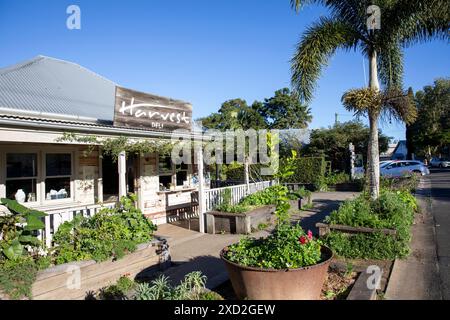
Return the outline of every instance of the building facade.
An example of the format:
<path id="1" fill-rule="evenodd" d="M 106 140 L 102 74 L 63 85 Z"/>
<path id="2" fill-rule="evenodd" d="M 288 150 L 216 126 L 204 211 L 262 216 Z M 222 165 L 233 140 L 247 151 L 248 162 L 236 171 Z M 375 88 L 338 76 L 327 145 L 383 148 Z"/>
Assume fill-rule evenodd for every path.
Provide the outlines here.
<path id="1" fill-rule="evenodd" d="M 28 207 L 48 212 L 59 212 L 63 215 L 74 215 L 78 209 L 84 213 L 102 206 L 116 203 L 121 196 L 131 193 L 137 194 L 137 204 L 144 214 L 157 224 L 165 223 L 189 214 L 195 214 L 197 205 L 196 194 L 198 186 L 196 176 L 196 166 L 189 163 L 174 164 L 167 153 L 159 152 L 157 148 L 152 152 L 143 153 L 135 152 L 105 153 L 102 141 L 128 141 L 132 143 L 146 141 L 155 145 L 169 144 L 175 129 L 181 138 L 195 138 L 192 129 L 192 106 L 188 103 L 124 88 L 77 64 L 44 56 L 39 56 L 31 60 L 0 70 L 0 198 L 15 199 Z M 52 216 L 50 221 L 53 231 L 62 220 Z"/>

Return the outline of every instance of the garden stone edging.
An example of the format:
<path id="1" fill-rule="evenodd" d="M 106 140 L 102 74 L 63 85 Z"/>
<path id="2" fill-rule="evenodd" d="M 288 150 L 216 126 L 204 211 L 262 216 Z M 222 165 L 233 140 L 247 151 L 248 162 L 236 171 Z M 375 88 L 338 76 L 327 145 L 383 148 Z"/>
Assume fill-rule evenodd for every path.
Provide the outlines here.
<path id="1" fill-rule="evenodd" d="M 147 276 L 168 267 L 170 263 L 170 255 L 167 242 L 165 239 L 158 238 L 150 242 L 138 245 L 136 251 L 128 254 L 122 258 L 115 261 L 111 259 L 101 262 L 96 262 L 93 260 L 72 262 L 48 268 L 39 272 L 32 287 L 32 297 L 36 300 L 55 300 L 84 299 L 89 292 L 93 292 L 114 283 L 122 276 L 126 274 L 131 278 Z"/>

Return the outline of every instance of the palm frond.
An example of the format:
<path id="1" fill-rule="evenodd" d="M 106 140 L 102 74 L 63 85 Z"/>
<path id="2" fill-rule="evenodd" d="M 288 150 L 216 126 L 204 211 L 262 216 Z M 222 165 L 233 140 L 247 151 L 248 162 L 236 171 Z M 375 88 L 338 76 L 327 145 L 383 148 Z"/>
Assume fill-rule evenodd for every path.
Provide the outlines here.
<path id="1" fill-rule="evenodd" d="M 397 0 L 391 9 L 382 12 L 382 32 L 391 38 L 396 40 L 404 46 L 409 46 L 413 44 L 420 43 L 434 39 L 450 40 L 449 30 L 450 24 L 450 8 L 448 0 Z"/>
<path id="2" fill-rule="evenodd" d="M 361 116 L 362 115 L 366 115 L 369 110 L 379 113 L 381 109 L 382 103 L 382 94 L 378 91 L 374 89 L 370 88 L 363 88 L 359 89 L 351 89 L 345 92 L 341 99 L 341 101 L 346 110 L 351 112 L 355 112 L 355 115 Z"/>
<path id="3" fill-rule="evenodd" d="M 392 88 L 402 89 L 403 85 L 403 52 L 399 44 L 394 42 L 394 43 L 385 42 L 382 47 L 378 51 L 377 60 L 379 76 L 382 84 L 385 89 Z"/>
<path id="4" fill-rule="evenodd" d="M 318 22 L 306 30 L 297 46 L 296 52 L 291 61 L 291 67 L 292 75 L 291 80 L 294 91 L 302 101 L 310 101 L 312 97 L 316 82 L 321 73 L 322 67 L 327 64 L 329 57 L 339 48 L 343 48 L 347 49 L 356 48 L 361 39 L 359 33 L 348 24 L 340 20 L 333 18 L 321 18 Z"/>
<path id="5" fill-rule="evenodd" d="M 388 118 L 392 118 L 397 121 L 404 122 L 409 125 L 413 123 L 417 118 L 418 114 L 416 106 L 414 102 L 414 96 L 397 88 L 392 88 L 387 90 L 382 93 L 382 111 L 381 118 L 384 119 Z"/>

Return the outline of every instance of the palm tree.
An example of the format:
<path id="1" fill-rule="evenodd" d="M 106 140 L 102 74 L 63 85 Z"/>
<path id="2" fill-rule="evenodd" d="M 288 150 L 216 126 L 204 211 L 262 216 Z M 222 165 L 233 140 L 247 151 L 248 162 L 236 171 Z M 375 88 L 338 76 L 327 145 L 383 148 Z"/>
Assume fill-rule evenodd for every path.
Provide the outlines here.
<path id="1" fill-rule="evenodd" d="M 405 101 L 406 94 L 401 94 L 403 71 L 403 48 L 433 39 L 449 39 L 450 8 L 446 0 L 316 0 L 291 0 L 291 6 L 297 11 L 305 3 L 315 3 L 323 5 L 330 10 L 330 15 L 321 18 L 304 32 L 292 60 L 292 86 L 302 100 L 308 103 L 312 98 L 314 89 L 322 68 L 337 49 L 360 51 L 369 61 L 369 88 L 349 91 L 342 99 L 346 108 L 368 116 L 370 127 L 370 134 L 367 163 L 370 192 L 373 200 L 379 197 L 379 161 L 378 138 L 378 119 L 384 114 L 407 122 L 414 121 L 414 112 Z M 371 5 L 379 6 L 381 15 L 381 28 L 377 30 L 368 30 L 366 22 L 368 18 L 367 8 Z M 380 77 L 382 88 L 384 92 L 380 92 Z"/>

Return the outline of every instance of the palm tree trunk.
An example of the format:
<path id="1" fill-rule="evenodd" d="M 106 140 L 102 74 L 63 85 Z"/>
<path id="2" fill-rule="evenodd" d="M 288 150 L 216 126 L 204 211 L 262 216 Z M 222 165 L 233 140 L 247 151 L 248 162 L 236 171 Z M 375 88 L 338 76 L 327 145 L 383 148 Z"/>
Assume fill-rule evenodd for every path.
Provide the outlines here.
<path id="1" fill-rule="evenodd" d="M 368 146 L 367 166 L 368 174 L 366 175 L 369 179 L 370 191 L 371 198 L 375 200 L 379 197 L 380 187 L 380 179 L 379 156 L 378 133 L 378 111 L 374 110 L 369 110 L 369 120 L 370 134 Z M 377 72 L 377 54 L 375 50 L 372 50 L 369 55 L 369 87 L 378 91 L 380 89 L 379 84 Z"/>

